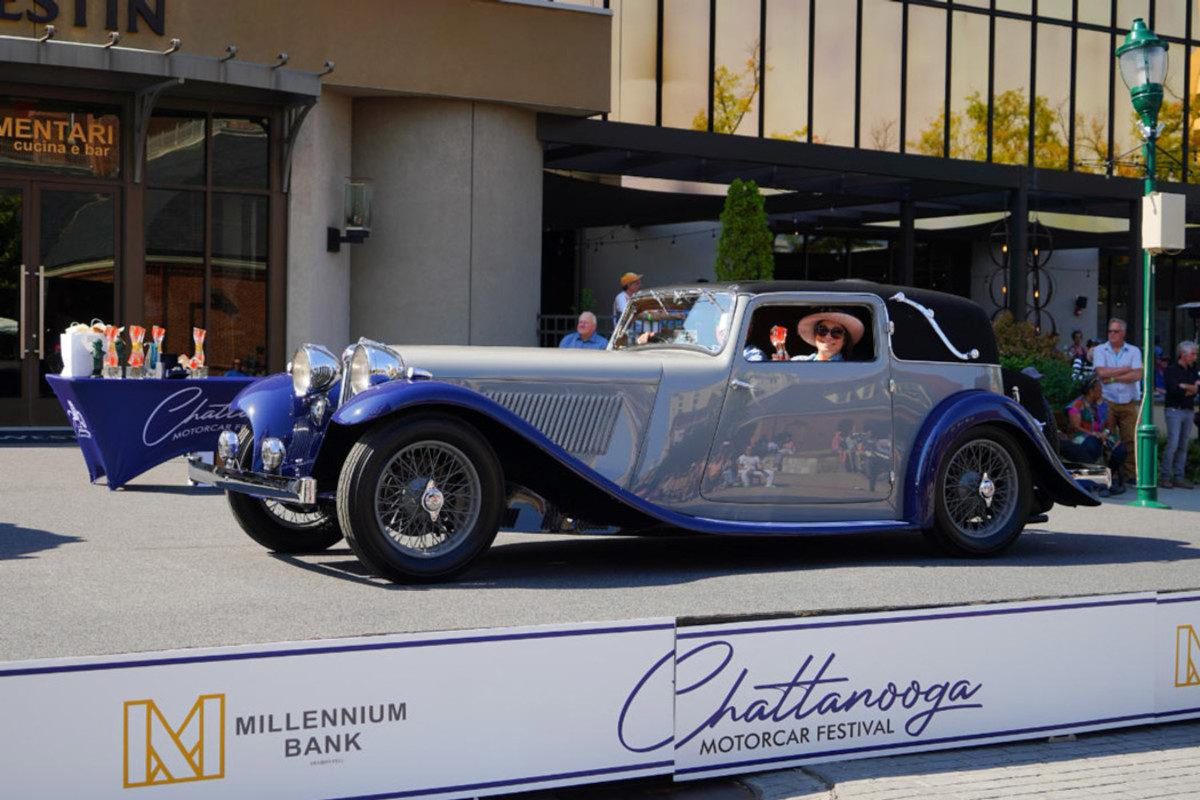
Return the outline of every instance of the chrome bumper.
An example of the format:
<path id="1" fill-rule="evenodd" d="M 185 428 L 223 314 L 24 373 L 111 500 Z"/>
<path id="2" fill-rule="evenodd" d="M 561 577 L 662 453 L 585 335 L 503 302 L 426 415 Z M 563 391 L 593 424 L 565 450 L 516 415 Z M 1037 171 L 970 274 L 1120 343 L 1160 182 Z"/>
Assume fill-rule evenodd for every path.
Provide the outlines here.
<path id="1" fill-rule="evenodd" d="M 1087 481 L 1101 486 L 1105 488 L 1111 488 L 1112 482 L 1111 471 L 1107 466 L 1098 465 L 1076 464 L 1063 464 L 1071 477 L 1077 481 Z"/>
<path id="2" fill-rule="evenodd" d="M 300 478 L 291 478 L 230 470 L 223 467 L 204 463 L 198 456 L 190 456 L 188 460 L 188 477 L 194 482 L 212 485 L 222 490 L 238 492 L 261 498 L 304 505 L 315 505 L 317 494 L 316 480 L 310 477 Z"/>

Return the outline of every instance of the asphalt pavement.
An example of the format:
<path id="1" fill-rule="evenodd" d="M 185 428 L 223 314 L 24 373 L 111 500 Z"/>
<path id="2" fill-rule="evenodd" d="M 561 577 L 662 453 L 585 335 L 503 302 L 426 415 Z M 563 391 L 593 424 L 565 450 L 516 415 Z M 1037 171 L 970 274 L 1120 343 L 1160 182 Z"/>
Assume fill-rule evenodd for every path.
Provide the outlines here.
<path id="1" fill-rule="evenodd" d="M 397 586 L 368 576 L 342 544 L 320 555 L 278 556 L 267 553 L 241 533 L 219 493 L 187 487 L 182 459 L 162 465 L 117 493 L 88 483 L 82 459 L 74 445 L 0 447 L 0 661 L 420 631 L 666 616 L 702 620 L 1142 591 L 1200 589 L 1200 491 L 1164 490 L 1160 496 L 1173 510 L 1151 511 L 1128 507 L 1132 492 L 1095 509 L 1054 509 L 1048 522 L 1031 527 L 1001 558 L 983 561 L 947 559 L 931 551 L 918 534 L 799 538 L 691 537 L 656 539 L 502 535 L 486 558 L 460 581 L 434 586 Z M 539 797 L 663 797 L 699 800 L 738 798 L 829 800 L 901 798 L 1200 797 L 1200 722 L 1035 742 L 820 765 L 773 773 L 676 785 L 655 781 L 567 790 Z"/>
<path id="2" fill-rule="evenodd" d="M 1150 511 L 1125 507 L 1130 493 L 1099 508 L 1054 508 L 1048 522 L 1031 527 L 1003 557 L 983 561 L 946 558 L 932 551 L 919 534 L 888 534 L 793 538 L 691 536 L 655 538 L 500 535 L 491 551 L 461 580 L 433 586 L 397 586 L 367 575 L 344 544 L 318 555 L 282 556 L 270 554 L 241 533 L 219 492 L 186 487 L 184 461 L 177 460 L 154 469 L 119 492 L 88 483 L 81 455 L 74 446 L 0 447 L 0 618 L 7 620 L 0 638 L 0 661 L 405 632 L 654 617 L 704 619 L 936 605 L 1123 592 L 1200 589 L 1200 491 L 1166 490 L 1161 494 L 1176 510 Z"/>

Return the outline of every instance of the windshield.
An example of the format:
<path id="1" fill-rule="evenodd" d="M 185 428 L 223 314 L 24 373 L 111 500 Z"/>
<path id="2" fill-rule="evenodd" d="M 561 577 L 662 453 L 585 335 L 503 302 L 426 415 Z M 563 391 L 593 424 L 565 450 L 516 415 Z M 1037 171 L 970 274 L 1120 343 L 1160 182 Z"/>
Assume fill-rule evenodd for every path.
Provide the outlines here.
<path id="1" fill-rule="evenodd" d="M 651 290 L 638 293 L 630 302 L 613 335 L 612 350 L 668 346 L 702 350 L 711 353 L 720 352 L 728 336 L 735 301 L 732 294 L 704 289 L 681 289 L 677 290 Z"/>

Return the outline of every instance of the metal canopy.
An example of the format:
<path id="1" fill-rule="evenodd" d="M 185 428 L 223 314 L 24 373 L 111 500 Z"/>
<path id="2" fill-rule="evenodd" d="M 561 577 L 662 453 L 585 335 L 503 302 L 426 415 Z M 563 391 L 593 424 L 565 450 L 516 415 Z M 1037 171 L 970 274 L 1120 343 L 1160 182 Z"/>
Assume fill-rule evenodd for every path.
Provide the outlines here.
<path id="1" fill-rule="evenodd" d="M 182 80 L 180 90 L 171 93 L 189 96 L 212 96 L 231 101 L 290 103 L 316 98 L 321 92 L 320 75 L 241 61 L 189 54 L 181 51 L 167 52 L 72 42 L 46 41 L 22 37 L 0 36 L 0 80 L 48 85 L 133 92 L 169 80 Z"/>
<path id="2" fill-rule="evenodd" d="M 753 179 L 760 187 L 781 191 L 766 197 L 766 209 L 776 230 L 831 228 L 878 236 L 881 231 L 867 223 L 899 219 L 904 203 L 910 203 L 915 218 L 1009 210 L 1014 191 L 1025 188 L 1029 210 L 1127 218 L 1143 193 L 1141 180 L 1082 173 L 703 132 L 542 114 L 538 119 L 538 133 L 543 145 L 546 170 L 727 184 L 736 178 Z M 570 219 L 578 224 L 561 227 L 610 224 L 642 225 L 717 218 L 722 198 L 697 200 L 695 194 L 655 192 L 606 187 L 607 201 L 623 206 L 618 211 L 602 210 L 596 189 L 577 185 L 595 182 L 562 178 L 554 180 L 555 207 L 547 206 L 547 225 Z M 1200 222 L 1200 187 L 1162 182 L 1162 191 L 1186 194 L 1189 222 Z M 1079 234 L 1061 237 L 1079 247 L 1111 241 L 1124 243 L 1128 234 Z M 596 222 L 588 221 L 587 208 L 594 209 Z M 660 195 L 653 203 L 640 195 Z"/>

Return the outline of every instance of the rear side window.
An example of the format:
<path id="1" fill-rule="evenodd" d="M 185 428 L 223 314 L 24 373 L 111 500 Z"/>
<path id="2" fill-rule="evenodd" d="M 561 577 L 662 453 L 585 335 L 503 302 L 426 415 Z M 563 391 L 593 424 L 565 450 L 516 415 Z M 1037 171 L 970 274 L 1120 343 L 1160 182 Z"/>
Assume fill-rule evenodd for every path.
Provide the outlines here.
<path id="1" fill-rule="evenodd" d="M 754 311 L 743 345 L 743 358 L 753 361 L 843 361 L 862 362 L 876 360 L 878 352 L 872 310 L 869 306 L 850 304 L 771 304 L 761 306 Z"/>

